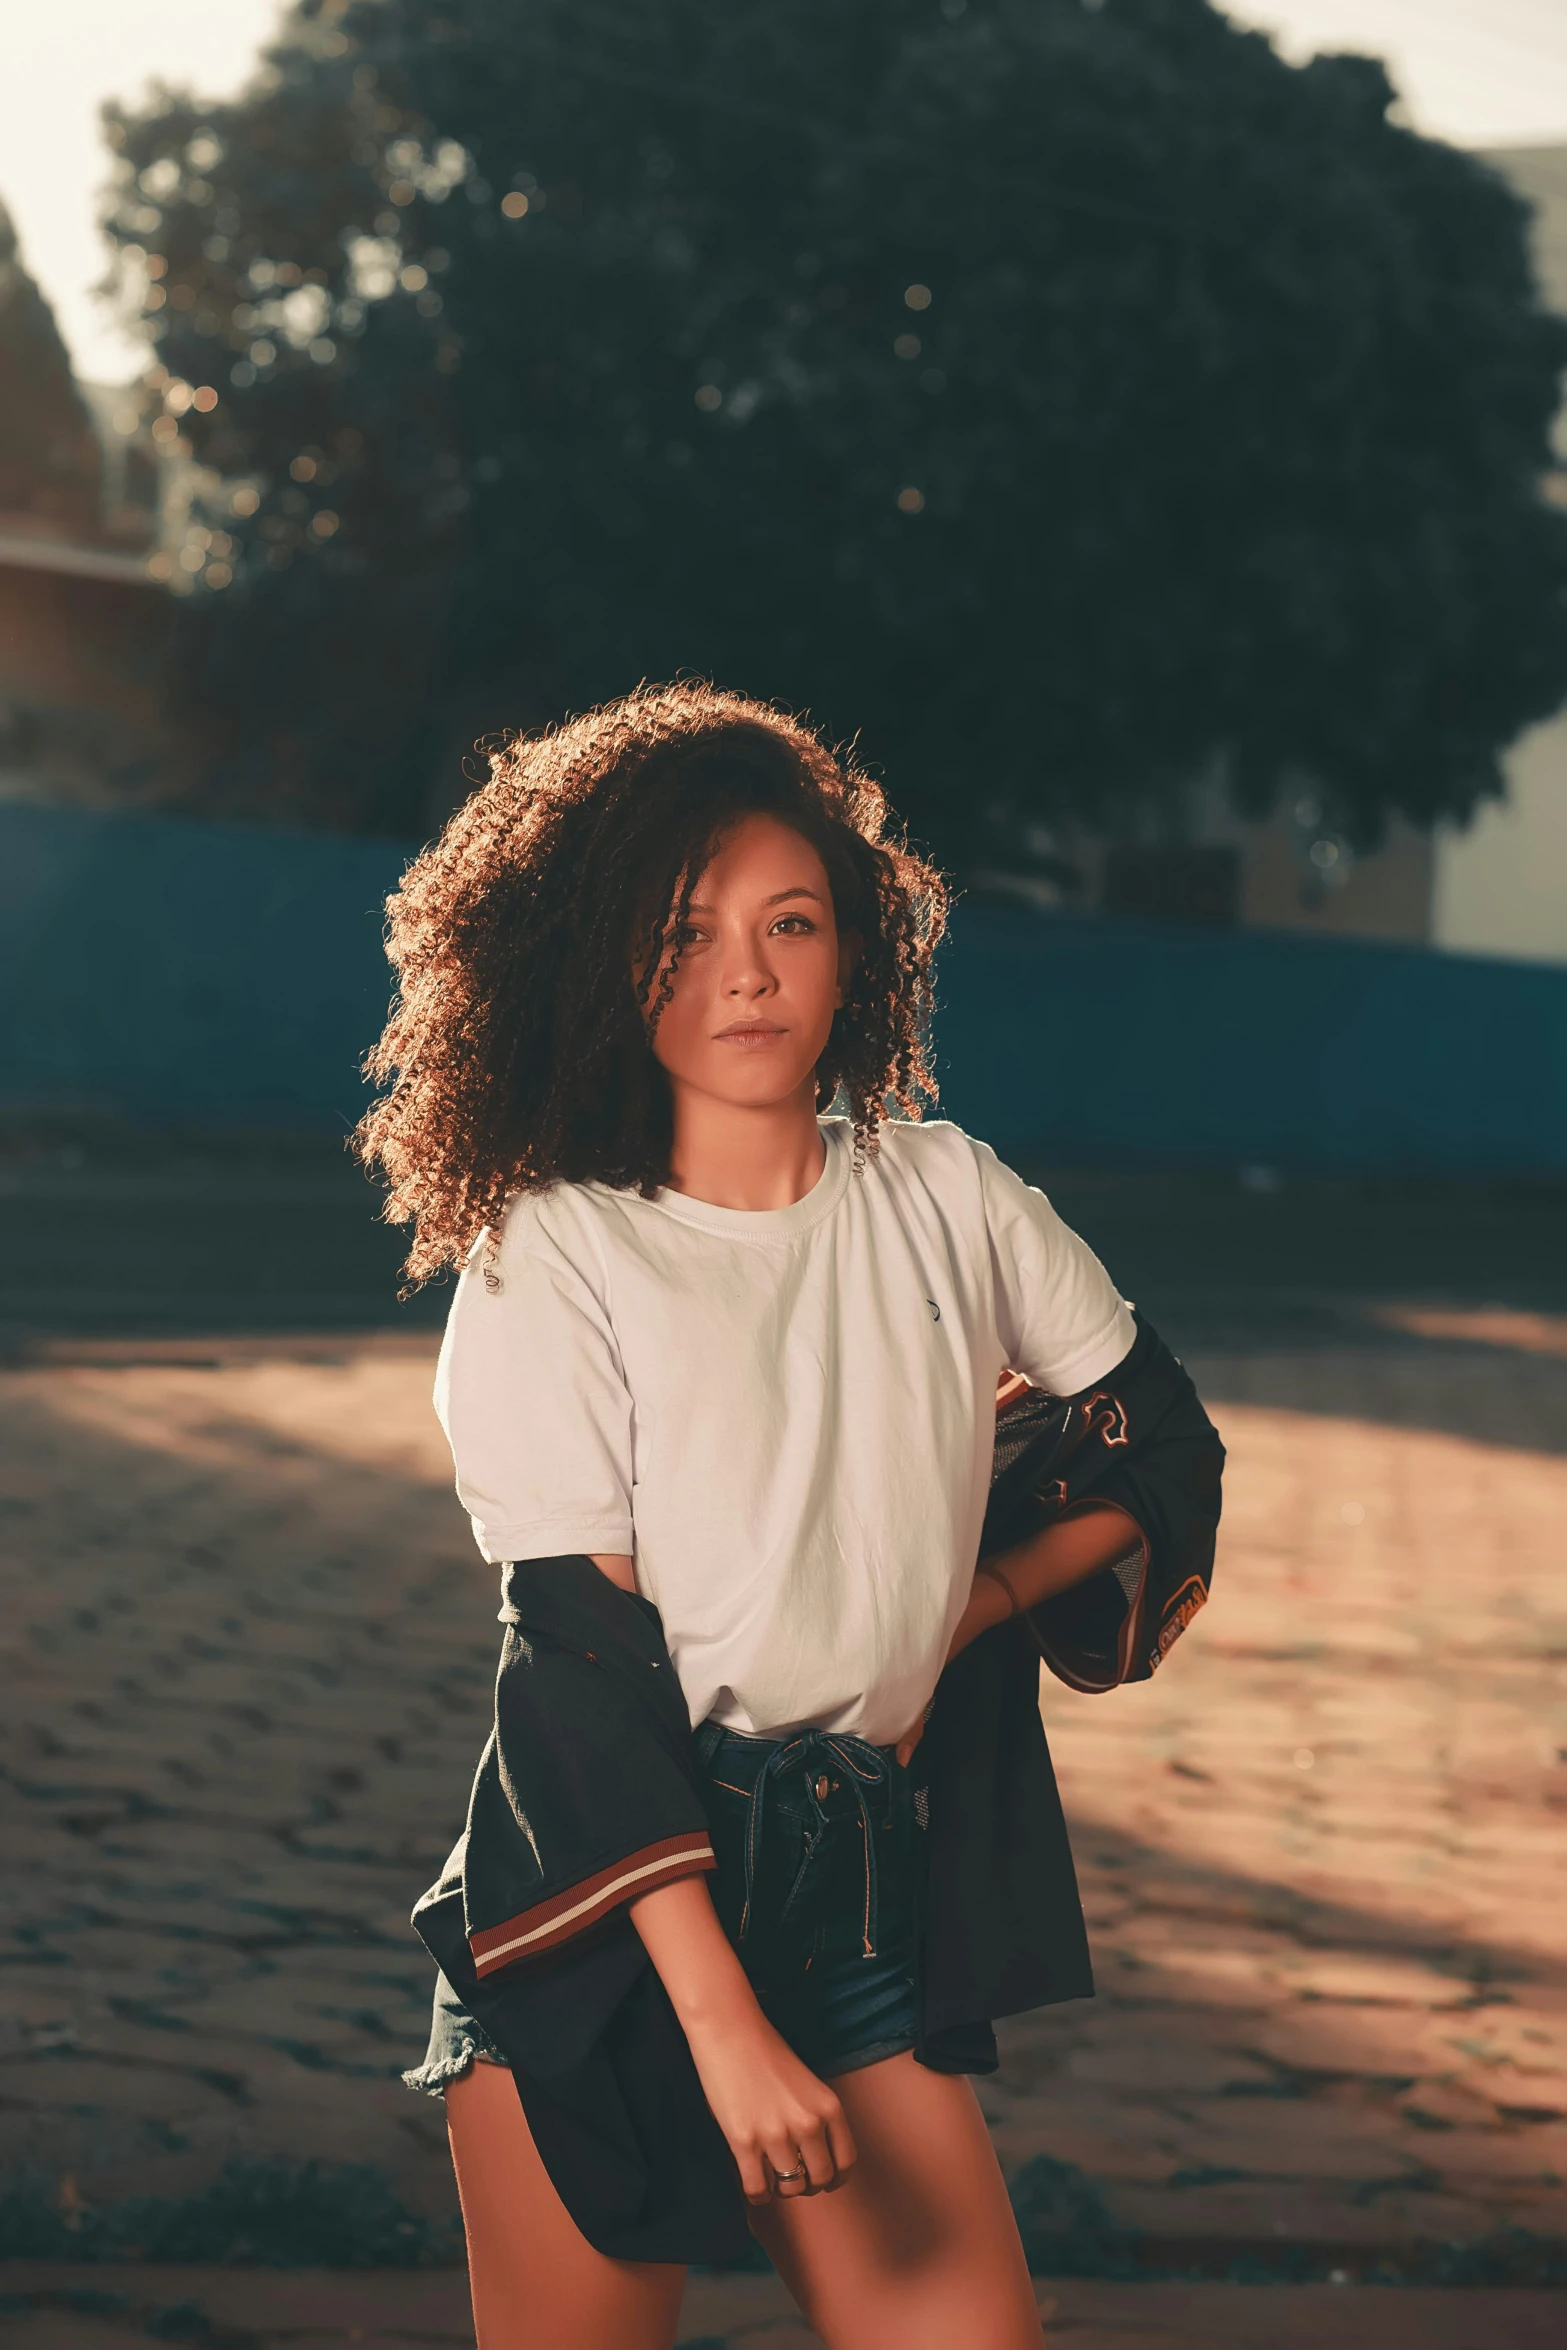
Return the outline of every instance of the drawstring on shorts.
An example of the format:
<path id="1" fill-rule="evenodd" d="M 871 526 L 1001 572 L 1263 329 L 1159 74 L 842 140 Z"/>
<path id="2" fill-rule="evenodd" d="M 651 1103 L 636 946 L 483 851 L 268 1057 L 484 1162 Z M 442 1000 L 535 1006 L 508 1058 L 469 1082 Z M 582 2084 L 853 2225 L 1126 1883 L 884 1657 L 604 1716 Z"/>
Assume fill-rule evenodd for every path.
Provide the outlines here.
<path id="1" fill-rule="evenodd" d="M 849 1787 L 857 1803 L 864 1855 L 863 1953 L 867 1958 L 877 1955 L 878 1909 L 877 1853 L 868 1790 L 885 1789 L 884 1814 L 890 1818 L 892 1789 L 891 1753 L 853 1735 L 810 1729 L 770 1744 L 750 1788 L 743 1847 L 743 1901 L 737 1939 L 743 1946 L 752 1923 L 753 1899 L 768 1800 L 780 1779 L 800 1772 L 810 1812 L 801 1861 L 778 1917 L 785 1920 L 808 1885 L 830 1820 L 824 1802 L 840 1783 Z M 746 1744 L 766 1745 L 709 1720 L 696 1732 L 696 1751 L 705 1769 L 726 1738 L 744 1739 Z"/>

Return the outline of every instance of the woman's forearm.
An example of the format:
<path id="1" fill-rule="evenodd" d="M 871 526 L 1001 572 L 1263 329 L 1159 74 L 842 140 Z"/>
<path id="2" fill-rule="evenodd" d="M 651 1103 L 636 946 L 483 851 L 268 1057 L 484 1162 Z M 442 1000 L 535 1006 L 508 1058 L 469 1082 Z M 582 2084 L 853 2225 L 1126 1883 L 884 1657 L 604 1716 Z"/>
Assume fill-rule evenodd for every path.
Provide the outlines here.
<path id="1" fill-rule="evenodd" d="M 743 2192 L 753 2205 L 831 2190 L 844 2182 L 856 2158 L 853 2138 L 835 2092 L 810 2072 L 765 2017 L 721 1926 L 705 1883 L 694 1876 L 652 1891 L 631 1905 L 630 1915 L 683 2027 L 707 2102 L 734 2156 Z"/>
<path id="2" fill-rule="evenodd" d="M 753 1991 L 716 1915 L 706 1883 L 698 1875 L 652 1890 L 629 1905 L 629 1915 L 689 2037 L 712 2029 L 761 2021 Z"/>
<path id="3" fill-rule="evenodd" d="M 948 1649 L 949 1661 L 983 1632 L 1011 1616 L 1014 1598 L 1019 1609 L 1027 1610 L 1106 1567 L 1143 1542 L 1142 1532 L 1128 1512 L 1111 1503 L 1090 1502 L 1008 1551 L 991 1556 L 976 1573 L 972 1592 Z"/>

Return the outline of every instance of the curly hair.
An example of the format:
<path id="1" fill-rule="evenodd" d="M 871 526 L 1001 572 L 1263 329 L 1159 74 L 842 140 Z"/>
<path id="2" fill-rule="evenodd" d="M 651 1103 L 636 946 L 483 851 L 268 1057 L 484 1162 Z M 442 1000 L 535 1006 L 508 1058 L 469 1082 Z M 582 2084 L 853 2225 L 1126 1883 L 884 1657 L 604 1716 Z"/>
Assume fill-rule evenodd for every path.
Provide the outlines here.
<path id="1" fill-rule="evenodd" d="M 857 1164 L 873 1153 L 889 1100 L 911 1119 L 937 1093 L 927 1054 L 932 959 L 947 917 L 942 876 L 892 832 L 881 787 L 792 715 L 699 681 L 643 689 L 540 735 L 502 739 L 490 749 L 490 775 L 409 868 L 389 902 L 388 952 L 398 983 L 386 1029 L 364 1067 L 385 1090 L 356 1129 L 354 1148 L 389 1184 L 384 1217 L 415 1226 L 405 1272 L 415 1284 L 462 1260 L 515 1192 L 566 1180 L 654 1190 L 669 1179 L 672 1096 L 650 1042 L 671 992 L 691 892 L 726 832 L 748 813 L 771 813 L 799 831 L 823 858 L 839 927 L 860 939 L 852 976 L 817 1071 L 819 1101 L 845 1096 L 854 1123 Z"/>

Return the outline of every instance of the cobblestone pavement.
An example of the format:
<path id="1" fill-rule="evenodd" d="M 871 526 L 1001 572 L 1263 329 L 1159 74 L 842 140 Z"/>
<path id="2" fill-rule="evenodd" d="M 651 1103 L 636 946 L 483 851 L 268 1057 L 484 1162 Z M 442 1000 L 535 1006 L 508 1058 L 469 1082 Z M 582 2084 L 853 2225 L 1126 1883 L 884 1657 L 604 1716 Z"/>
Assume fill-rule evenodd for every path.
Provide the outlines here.
<path id="1" fill-rule="evenodd" d="M 459 2270 L 405 2274 L 124 2267 L 83 2274 L 20 2264 L 0 2271 L 0 2350 L 147 2350 L 149 2337 L 224 2350 L 472 2350 L 465 2280 Z M 1561 2296 L 1547 2293 L 1228 2285 L 1112 2285 L 1075 2281 L 1039 2285 L 1051 2350 L 1318 2350 L 1328 2340 L 1335 2350 L 1561 2350 Z M 680 2341 L 686 2350 L 812 2350 L 818 2338 L 804 2328 L 776 2279 L 694 2279 L 683 2310 Z"/>
<path id="2" fill-rule="evenodd" d="M 1283 1352 L 1256 1338 L 1190 1355 L 1232 1453 L 1216 1600 L 1151 1686 L 1089 1701 L 1052 1686 L 1044 1704 L 1075 1834 L 1102 1995 L 1007 2027 L 1004 2071 L 982 2091 L 1003 2158 L 1050 2205 L 1212 2262 L 1304 2244 L 1346 2269 L 1420 2238 L 1475 2243 L 1510 2225 L 1567 2237 L 1567 1930 L 1559 1849 L 1567 1754 L 1560 1529 L 1567 1514 L 1567 1325 L 1539 1316 L 1385 1315 L 1357 1332 Z M 453 1837 L 484 1729 L 496 1638 L 490 1580 L 472 1552 L 428 1405 L 431 1339 L 413 1331 L 368 1338 L 79 1342 L 0 1372 L 0 1747 L 7 1865 L 0 1923 L 0 2167 L 73 2227 L 136 2196 L 198 2197 L 230 2156 L 373 2164 L 416 2229 L 453 2211 L 439 2106 L 410 2098 L 395 2076 L 422 2051 L 429 1978 L 405 1916 Z M 1056 2333 L 1102 2350 L 1124 2341 L 1292 2343 L 1325 2320 L 1348 2343 L 1372 2306 L 1415 2315 L 1427 2295 L 1270 2288 L 1265 2332 L 1236 2331 L 1255 2297 L 1236 2288 L 1059 2286 Z M 1506 2326 L 1481 2321 L 1482 2295 L 1436 2297 L 1449 2316 L 1396 2337 L 1456 2350 L 1487 2333 L 1522 2345 L 1533 2297 L 1513 2293 Z M 14 2321 L 28 2348 L 111 2340 L 130 2320 L 28 2305 Z M 805 2340 L 767 2315 L 771 2280 L 719 2280 L 740 2339 Z M 415 2332 L 461 2329 L 450 2276 L 399 2283 L 458 2315 Z M 108 2289 L 108 2270 L 51 2271 L 76 2289 Z M 255 2276 L 269 2309 L 305 2284 Z"/>
<path id="3" fill-rule="evenodd" d="M 1160 2238 L 1385 2243 L 1416 2237 L 1469 2240 L 1509 2223 L 1567 2236 L 1567 1688 L 1567 1586 L 1561 1573 L 1567 1493 L 1567 1325 L 1534 1319 L 1522 1345 L 1440 1343 L 1235 1355 L 1192 1364 L 1231 1452 L 1215 1599 L 1152 1683 L 1091 1700 L 1049 1684 L 1043 1700 L 1079 1861 L 1101 1995 L 1010 2026 L 1002 2075 L 983 2095 L 1005 2161 L 1043 2152 L 1077 2163 L 1103 2185 L 1117 2219 Z M 1484 1315 L 1445 1325 L 1498 1330 Z"/>

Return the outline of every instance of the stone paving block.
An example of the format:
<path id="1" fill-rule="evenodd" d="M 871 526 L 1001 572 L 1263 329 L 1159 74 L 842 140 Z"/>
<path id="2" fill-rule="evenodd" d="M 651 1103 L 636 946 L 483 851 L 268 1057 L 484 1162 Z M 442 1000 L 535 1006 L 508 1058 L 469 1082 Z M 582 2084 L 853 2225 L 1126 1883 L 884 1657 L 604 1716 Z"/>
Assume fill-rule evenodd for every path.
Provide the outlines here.
<path id="1" fill-rule="evenodd" d="M 989 2115 L 991 2137 L 1004 2171 L 1010 2176 L 1039 2154 L 1072 2165 L 1106 2187 L 1121 2182 L 1165 2186 L 1173 2173 L 1190 2162 L 1186 2131 L 1163 2114 L 1150 2117 L 1147 2127 L 1136 2128 L 1119 2116 L 1120 2128 L 1073 2128 L 1044 2115 L 1033 2120 Z"/>
<path id="2" fill-rule="evenodd" d="M 1495 2232 L 1496 2209 L 1477 2198 L 1431 2192 L 1401 2195 L 1384 2181 L 1375 2197 L 1358 2196 L 1349 2185 L 1300 2180 L 1288 2176 L 1219 2178 L 1207 2182 L 1151 2188 L 1111 2181 L 1104 2200 L 1121 2228 L 1164 2244 L 1191 2242 L 1222 2245 L 1362 2247 L 1368 2253 L 1409 2241 L 1477 2242 Z"/>
<path id="3" fill-rule="evenodd" d="M 1463 2048 L 1455 2047 L 1438 2053 L 1437 2061 L 1429 2067 L 1430 2073 L 1490 2102 L 1502 2118 L 1562 2118 L 1567 2115 L 1567 2101 L 1562 2097 L 1561 2076 L 1541 2067 L 1522 2068 L 1503 2062 L 1465 2063 Z"/>
<path id="4" fill-rule="evenodd" d="M 157 2078 L 149 2078 L 149 2068 L 120 2066 L 84 2057 L 75 2061 L 0 2065 L 0 2097 L 9 2111 L 67 2113 L 103 2122 L 119 2115 L 152 2116 L 177 2108 L 187 2120 L 197 2113 L 226 2110 L 233 2102 L 215 2085 L 194 2074 L 157 2067 Z"/>
<path id="5" fill-rule="evenodd" d="M 1097 1969 L 1101 1998 L 1117 2005 L 1146 2007 L 1136 1996 L 1138 1975 L 1156 1971 L 1164 2001 L 1195 2029 L 1220 2029 L 1233 2036 L 1240 2016 L 1265 2014 L 1290 2003 L 1297 1993 L 1276 1971 L 1250 1952 L 1226 1958 L 1212 1952 L 1171 1951 L 1168 1943 L 1146 1955 L 1127 1934 L 1117 1934 L 1114 1946 L 1100 1957 Z"/>
<path id="6" fill-rule="evenodd" d="M 78 2310 L 45 2310 L 13 2314 L 0 2307 L 0 2340 L 11 2350 L 147 2350 L 147 2335 L 141 2326 L 118 2315 Z"/>
<path id="7" fill-rule="evenodd" d="M 1489 2069 L 1483 2074 L 1455 2074 L 1456 2082 L 1478 2094 L 1488 2095 L 1504 2119 L 1512 2117 L 1531 2119 L 1545 2115 L 1559 2120 L 1567 2117 L 1567 2085 L 1560 2077 L 1536 2068 L 1526 2072 L 1511 2068 Z"/>
<path id="8" fill-rule="evenodd" d="M 1069 2054 L 1062 2069 L 1068 2080 L 1108 2090 L 1221 2093 L 1238 2083 L 1263 2084 L 1267 2078 L 1264 2068 L 1231 2051 L 1160 2037 L 1130 2045 L 1089 2047 Z"/>
<path id="9" fill-rule="evenodd" d="M 1304 2105 L 1287 2133 L 1274 2126 L 1228 2127 L 1210 2110 L 1192 2124 L 1181 2148 L 1181 2169 L 1199 2175 L 1215 2172 L 1310 2181 L 1314 2187 L 1339 2184 L 1358 2192 L 1372 2185 L 1412 2179 L 1435 2167 L 1420 2160 L 1426 2149 L 1371 2127 L 1356 2133 L 1331 2125 L 1350 2117 L 1316 2112 Z"/>
<path id="10" fill-rule="evenodd" d="M 999 2097 L 980 2101 L 998 2146 L 1003 2140 L 1074 2162 L 1097 2177 L 1101 2150 L 1114 2146 L 1122 2150 L 1116 2167 L 1121 2175 L 1144 2176 L 1144 2159 L 1154 2169 L 1178 2158 L 1190 2132 L 1184 2114 L 1151 2099 L 1141 2103 L 1079 2095 L 1069 2099 Z"/>
<path id="11" fill-rule="evenodd" d="M 1337 2350 L 1547 2350 L 1560 2350 L 1561 2297 L 1543 2293 L 1447 2293 L 1371 2288 L 1336 2290 L 1329 2286 L 1250 2288 L 1221 2285 L 1117 2286 L 1063 2282 L 1050 2288 L 1058 2303 L 1046 2336 L 1075 2350 L 1221 2350 L 1320 2350 L 1328 2342 Z"/>
<path id="12" fill-rule="evenodd" d="M 1497 2107 L 1490 2097 L 1446 2079 L 1426 2077 L 1398 2101 L 1398 2112 L 1408 2124 L 1428 2131 L 1492 2126 L 1497 2121 Z"/>
<path id="13" fill-rule="evenodd" d="M 1433 1965 L 1400 1959 L 1391 1953 L 1370 1954 L 1339 1951 L 1313 1951 L 1290 1956 L 1281 1964 L 1281 1981 L 1298 1997 L 1351 2004 L 1402 2005 L 1445 2011 L 1460 2006 L 1473 1989 L 1466 1978 L 1438 1971 Z"/>
<path id="14" fill-rule="evenodd" d="M 372 2333 L 472 2344 L 472 2329 L 466 2275 L 462 2269 L 380 2271 L 286 2270 L 238 2266 L 172 2266 L 132 2263 L 79 2266 L 18 2262 L 0 2266 L 0 2293 L 8 2298 L 93 2292 L 127 2303 L 136 2312 L 198 2311 L 210 2324 L 256 2336 L 294 2338 L 308 2329 L 337 2338 L 367 2336 Z"/>
<path id="15" fill-rule="evenodd" d="M 1567 2185 L 1567 2130 L 1560 2126 L 1519 2125 L 1484 2131 L 1455 2128 L 1436 2137 L 1420 2132 L 1427 2160 L 1447 2179 L 1529 2182 L 1551 2186 Z"/>
<path id="16" fill-rule="evenodd" d="M 1301 2074 L 1358 2074 L 1377 2079 L 1418 2078 L 1436 2067 L 1429 2062 L 1430 2037 L 1420 2012 L 1391 2008 L 1381 2010 L 1333 2008 L 1323 2004 L 1297 2003 L 1249 2023 L 1238 2036 L 1255 2059 Z"/>

